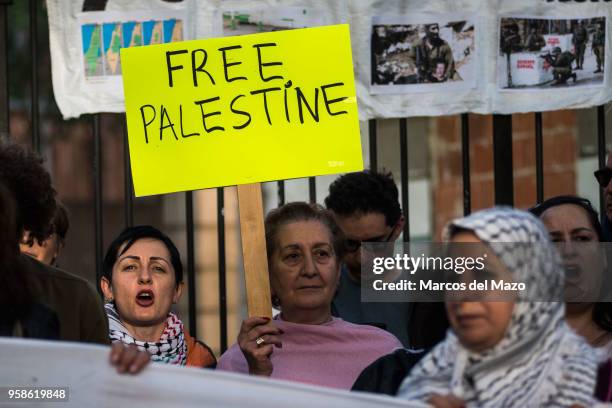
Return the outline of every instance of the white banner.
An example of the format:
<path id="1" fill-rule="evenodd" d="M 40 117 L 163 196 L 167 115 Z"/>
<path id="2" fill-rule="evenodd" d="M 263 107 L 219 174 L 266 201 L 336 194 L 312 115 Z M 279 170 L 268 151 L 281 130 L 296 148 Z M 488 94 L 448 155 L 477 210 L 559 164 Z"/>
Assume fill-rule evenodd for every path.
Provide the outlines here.
<path id="1" fill-rule="evenodd" d="M 108 0 L 103 11 L 83 11 L 85 0 L 47 0 L 53 85 L 56 102 L 65 119 L 88 113 L 125 111 L 119 52 L 119 48 L 148 45 L 193 39 L 198 39 L 265 31 L 342 23 L 347 21 L 347 13 L 344 1 L 330 2 L 323 0 L 257 0 L 253 1 L 185 0 L 178 2 L 139 0 Z"/>
<path id="2" fill-rule="evenodd" d="M 371 394 L 343 391 L 251 376 L 204 369 L 177 367 L 160 364 L 151 364 L 139 375 L 119 375 L 107 360 L 111 348 L 74 343 L 0 338 L 0 389 L 4 393 L 36 387 L 40 390 L 67 386 L 68 400 L 62 403 L 46 401 L 40 398 L 35 402 L 24 403 L 6 395 L 0 395 L 0 406 L 73 407 L 128 407 L 132 408 L 205 407 L 241 407 L 255 406 L 269 408 L 311 408 L 315 407 L 364 408 L 424 407 L 425 405 L 406 405 L 405 401 L 390 397 Z"/>
<path id="3" fill-rule="evenodd" d="M 124 111 L 120 64 L 117 55 L 117 48 L 191 39 L 350 22 L 360 119 L 447 115 L 468 112 L 485 114 L 541 111 L 596 106 L 612 100 L 610 56 L 610 18 L 612 14 L 612 2 L 555 2 L 543 0 L 344 0 L 333 1 L 317 0 L 184 0 L 180 2 L 137 0 L 108 0 L 105 11 L 82 12 L 84 0 L 47 0 L 49 19 L 54 94 L 65 119 L 87 113 Z M 574 36 L 582 38 L 582 46 L 576 47 Z"/>

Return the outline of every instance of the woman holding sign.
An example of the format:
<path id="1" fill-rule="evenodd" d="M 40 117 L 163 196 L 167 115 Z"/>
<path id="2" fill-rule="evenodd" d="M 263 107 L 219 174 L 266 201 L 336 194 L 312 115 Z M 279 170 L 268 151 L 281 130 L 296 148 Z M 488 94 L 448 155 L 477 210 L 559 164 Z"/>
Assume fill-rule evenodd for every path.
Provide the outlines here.
<path id="1" fill-rule="evenodd" d="M 291 203 L 270 212 L 265 221 L 267 251 L 272 295 L 272 303 L 282 311 L 274 320 L 264 317 L 252 317 L 243 321 L 237 342 L 219 359 L 219 369 L 344 389 L 349 389 L 361 371 L 378 358 L 400 347 L 401 343 L 392 335 L 375 327 L 349 323 L 331 316 L 331 303 L 339 281 L 340 259 L 343 253 L 344 241 L 342 234 L 329 213 L 318 206 L 304 203 Z"/>
<path id="2" fill-rule="evenodd" d="M 171 312 L 171 306 L 179 301 L 183 288 L 183 271 L 179 253 L 173 242 L 162 232 L 150 226 L 127 227 L 111 244 L 103 261 L 103 275 L 100 280 L 100 286 L 106 301 L 105 308 L 109 321 L 109 336 L 113 343 L 135 344 L 139 350 L 147 352 L 153 361 L 169 364 L 202 367 L 214 367 L 216 360 L 209 348 L 189 335 L 177 315 Z"/>

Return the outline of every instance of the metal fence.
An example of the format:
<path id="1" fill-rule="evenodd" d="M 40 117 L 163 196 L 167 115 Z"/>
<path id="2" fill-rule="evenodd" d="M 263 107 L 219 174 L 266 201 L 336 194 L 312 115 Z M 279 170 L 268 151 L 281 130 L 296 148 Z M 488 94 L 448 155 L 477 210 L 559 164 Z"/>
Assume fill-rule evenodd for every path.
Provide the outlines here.
<path id="1" fill-rule="evenodd" d="M 494 187 L 496 204 L 513 205 L 512 115 L 492 115 L 493 128 Z M 96 271 L 98 277 L 103 255 L 102 166 L 102 157 L 100 115 L 96 114 L 90 117 L 94 143 L 93 157 L 94 213 L 94 232 Z M 9 107 L 8 36 L 9 29 L 8 12 L 13 0 L 0 0 L 0 137 L 9 135 Z M 31 53 L 31 104 L 32 148 L 40 152 L 39 109 L 39 82 L 36 69 L 38 62 L 38 0 L 29 0 L 29 29 Z M 223 188 L 217 188 L 217 195 L 219 302 L 221 351 L 227 350 L 227 302 L 224 206 Z M 187 264 L 189 328 L 191 334 L 197 338 L 194 218 L 194 198 L 192 192 L 185 192 Z M 469 149 L 470 141 L 469 114 L 460 114 L 461 132 L 463 188 L 463 212 L 468 215 L 471 210 L 470 165 Z M 408 189 L 408 140 L 409 130 L 405 118 L 399 120 L 400 179 L 402 207 L 406 216 L 410 213 Z M 542 113 L 534 112 L 537 203 L 544 200 L 543 140 Z M 605 112 L 604 105 L 597 108 L 597 131 L 599 168 L 604 166 L 606 157 Z M 124 218 L 125 226 L 131 226 L 134 222 L 133 188 L 130 172 L 125 170 Z M 370 168 L 378 169 L 378 141 L 376 120 L 369 120 L 369 144 Z M 309 201 L 316 202 L 316 178 L 310 177 L 309 182 Z M 129 157 L 127 147 L 127 133 L 124 116 L 124 167 L 129 170 Z M 278 181 L 278 205 L 285 204 L 285 182 Z M 410 239 L 409 223 L 405 222 L 403 235 L 405 242 Z M 600 190 L 600 208 L 604 208 L 603 195 Z"/>

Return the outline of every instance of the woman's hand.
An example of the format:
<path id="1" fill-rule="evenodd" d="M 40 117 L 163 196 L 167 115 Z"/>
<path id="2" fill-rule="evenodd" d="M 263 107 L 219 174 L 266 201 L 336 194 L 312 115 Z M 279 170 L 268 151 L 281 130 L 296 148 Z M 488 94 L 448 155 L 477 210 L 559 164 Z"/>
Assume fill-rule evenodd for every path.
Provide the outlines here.
<path id="1" fill-rule="evenodd" d="M 131 345 L 127 346 L 120 342 L 116 342 L 111 345 L 110 361 L 111 365 L 115 366 L 118 373 L 125 373 L 136 374 L 143 370 L 144 367 L 149 364 L 150 358 L 149 353 L 139 351 L 135 345 Z"/>
<path id="2" fill-rule="evenodd" d="M 273 370 L 273 366 L 270 359 L 274 346 L 282 349 L 282 344 L 280 336 L 283 332 L 282 330 L 277 328 L 267 317 L 251 317 L 243 321 L 240 332 L 238 336 L 238 342 L 239 346 L 247 360 L 250 374 L 264 376 L 270 376 Z"/>
<path id="3" fill-rule="evenodd" d="M 451 394 L 443 395 L 435 394 L 428 400 L 429 404 L 430 404 L 436 408 L 461 408 L 465 406 L 464 401 L 455 396 Z"/>

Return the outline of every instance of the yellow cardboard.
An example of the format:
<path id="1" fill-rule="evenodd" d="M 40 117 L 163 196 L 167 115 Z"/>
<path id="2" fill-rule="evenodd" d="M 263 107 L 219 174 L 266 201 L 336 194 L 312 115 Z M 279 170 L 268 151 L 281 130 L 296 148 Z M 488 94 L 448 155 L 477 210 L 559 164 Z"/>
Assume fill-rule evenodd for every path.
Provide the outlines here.
<path id="1" fill-rule="evenodd" d="M 348 24 L 331 26 L 190 41 L 121 49 L 121 56 L 132 172 L 136 196 L 140 196 L 363 170 L 353 68 Z"/>

